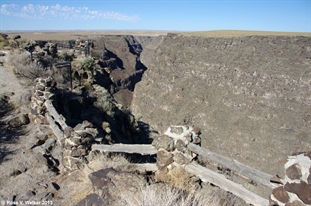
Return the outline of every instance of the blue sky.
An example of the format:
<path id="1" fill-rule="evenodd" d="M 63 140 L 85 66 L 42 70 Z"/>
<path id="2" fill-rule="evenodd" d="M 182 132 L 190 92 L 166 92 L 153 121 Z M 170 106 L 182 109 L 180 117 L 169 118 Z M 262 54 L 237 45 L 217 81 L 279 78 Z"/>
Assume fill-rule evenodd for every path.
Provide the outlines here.
<path id="1" fill-rule="evenodd" d="M 311 32 L 311 0 L 220 0 L 196 0 L 192 1 L 188 0 L 87 0 L 37 0 L 33 1 L 23 0 L 0 0 L 1 7 L 0 16 L 0 30 L 74 30 L 78 29 L 83 30 L 153 30 L 188 31 L 221 30 L 250 30 L 273 31 L 304 32 Z"/>

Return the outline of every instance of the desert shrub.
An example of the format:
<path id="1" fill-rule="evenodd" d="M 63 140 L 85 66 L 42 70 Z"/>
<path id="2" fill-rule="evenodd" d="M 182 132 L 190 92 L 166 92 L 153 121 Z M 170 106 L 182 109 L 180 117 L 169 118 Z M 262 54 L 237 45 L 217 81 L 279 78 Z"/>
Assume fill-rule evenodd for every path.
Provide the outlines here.
<path id="1" fill-rule="evenodd" d="M 19 46 L 19 42 L 12 39 L 9 39 L 8 42 L 10 47 L 14 48 L 18 48 Z"/>
<path id="2" fill-rule="evenodd" d="M 194 183 L 191 182 L 191 177 L 183 168 L 179 167 L 174 167 L 174 168 L 170 170 L 166 173 L 162 172 L 158 172 L 155 177 L 157 180 L 167 184 L 173 187 L 178 188 L 184 190 L 189 189 L 187 190 L 191 190 L 193 186 L 194 188 Z"/>
<path id="3" fill-rule="evenodd" d="M 12 52 L 8 57 L 8 65 L 9 65 L 16 76 L 17 77 L 23 80 L 25 84 L 30 85 L 33 83 L 36 78 L 41 77 L 46 77 L 51 75 L 51 71 L 49 70 L 44 69 L 44 68 L 41 63 L 34 62 L 30 60 L 30 54 L 26 52 L 18 53 L 20 52 Z"/>
<path id="4" fill-rule="evenodd" d="M 7 39 L 6 39 L 2 36 L 0 36 L 0 46 L 5 47 L 5 46 L 9 46 L 9 43 Z"/>
<path id="5" fill-rule="evenodd" d="M 66 52 L 61 52 L 59 53 L 58 54 L 58 58 L 62 60 L 68 61 L 72 61 L 74 57 L 74 56 L 72 53 L 71 55 Z"/>
<path id="6" fill-rule="evenodd" d="M 95 62 L 93 58 L 91 57 L 85 57 L 87 58 L 82 58 L 78 60 L 79 68 L 81 69 L 85 69 L 89 70 L 93 68 L 91 67 L 93 67 Z"/>
<path id="7" fill-rule="evenodd" d="M 88 162 L 89 160 L 88 167 L 90 168 L 94 171 L 99 170 L 103 168 L 118 168 L 122 167 L 126 168 L 131 166 L 129 161 L 123 153 L 102 153 L 95 151 L 97 152 L 92 151 L 88 157 Z"/>
<path id="8" fill-rule="evenodd" d="M 0 97 L 0 118 L 8 112 L 13 109 L 13 105 L 10 103 L 9 102 L 9 97 L 8 97 L 5 95 L 1 94 Z"/>
<path id="9" fill-rule="evenodd" d="M 163 184 L 152 184 L 144 187 L 136 195 L 130 194 L 126 191 L 121 191 L 120 205 L 137 206 L 159 206 L 157 205 L 166 206 L 171 206 L 175 205 L 184 206 L 190 206 L 221 205 L 218 198 L 214 195 L 212 191 L 209 191 L 208 193 L 200 191 L 193 191 L 189 193 L 170 186 Z"/>
<path id="10" fill-rule="evenodd" d="M 108 90 L 102 87 L 98 87 L 97 89 L 96 87 L 97 96 L 97 100 L 94 104 L 94 106 L 98 108 L 103 112 L 107 114 L 112 117 L 115 115 L 115 106 L 113 103 L 113 99 L 111 95 L 108 91 Z"/>
<path id="11" fill-rule="evenodd" d="M 100 59 L 102 57 L 102 53 L 100 52 L 95 51 L 91 51 L 91 56 L 95 59 Z"/>

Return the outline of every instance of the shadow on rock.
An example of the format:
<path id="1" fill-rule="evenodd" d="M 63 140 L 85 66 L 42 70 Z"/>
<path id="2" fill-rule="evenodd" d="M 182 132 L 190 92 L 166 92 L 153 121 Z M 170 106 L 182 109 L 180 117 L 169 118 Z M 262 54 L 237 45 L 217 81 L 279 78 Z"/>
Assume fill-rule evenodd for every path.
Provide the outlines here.
<path id="1" fill-rule="evenodd" d="M 12 147 L 9 145 L 15 144 L 17 143 L 19 136 L 26 134 L 23 127 L 17 128 L 9 128 L 2 122 L 0 122 L 0 164 L 5 161 L 6 161 L 10 160 L 6 157 L 14 153 L 14 150 L 10 148 Z"/>

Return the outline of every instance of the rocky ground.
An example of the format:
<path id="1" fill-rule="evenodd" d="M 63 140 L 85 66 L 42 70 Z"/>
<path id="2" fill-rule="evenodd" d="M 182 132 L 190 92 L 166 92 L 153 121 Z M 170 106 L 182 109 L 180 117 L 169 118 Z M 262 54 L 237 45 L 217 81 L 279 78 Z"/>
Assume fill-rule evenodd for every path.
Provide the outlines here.
<path id="1" fill-rule="evenodd" d="M 21 110 L 22 106 L 17 106 L 23 96 L 21 91 L 14 93 L 15 97 L 2 95 L 6 103 L 13 104 L 14 108 L 1 116 L 1 147 L 0 172 L 1 176 L 0 183 L 0 189 L 1 205 L 123 205 L 142 205 L 149 204 L 158 205 L 166 204 L 166 201 L 174 202 L 179 205 L 188 205 L 192 204 L 199 205 L 211 204 L 216 205 L 227 205 L 244 204 L 242 200 L 231 195 L 217 187 L 202 183 L 200 185 L 197 179 L 193 179 L 191 184 L 197 189 L 192 191 L 188 197 L 177 189 L 172 189 L 172 187 L 155 180 L 152 173 L 138 172 L 136 167 L 132 166 L 128 159 L 121 155 L 105 154 L 94 152 L 85 157 L 87 161 L 82 161 L 74 169 L 66 170 L 61 162 L 62 158 L 62 148 L 58 142 L 49 125 L 36 123 L 20 117 L 23 111 L 27 111 L 27 107 Z M 2 75 L 6 76 L 11 85 L 15 85 L 17 90 L 22 88 L 25 94 L 30 87 L 22 87 L 17 79 L 2 66 L 1 69 Z M 170 183 L 182 185 L 185 184 L 190 184 L 189 179 L 185 172 L 179 173 L 174 172 L 179 181 L 169 180 Z M 2 94 L 7 94 L 12 88 L 2 87 L 1 90 Z M 25 100 L 25 104 L 30 104 L 30 102 Z M 196 190 L 201 187 L 200 192 Z M 9 95 L 14 95 L 10 91 Z M 138 161 L 132 158 L 132 161 Z"/>
<path id="2" fill-rule="evenodd" d="M 203 133 L 202 146 L 222 155 L 230 157 L 264 172 L 275 175 L 277 162 L 283 159 L 295 152 L 306 151 L 310 149 L 310 82 L 310 63 L 311 53 L 310 36 L 301 36 L 282 33 L 265 35 L 261 33 L 247 33 L 241 34 L 232 32 L 227 35 L 219 35 L 219 30 L 216 34 L 212 32 L 187 34 L 169 34 L 154 51 L 152 60 L 145 59 L 144 63 L 148 68 L 141 82 L 136 85 L 132 106 L 134 114 L 144 113 L 142 120 L 148 123 L 159 132 L 168 124 L 175 124 L 179 122 L 200 125 Z"/>
<path id="3" fill-rule="evenodd" d="M 109 37 L 97 38 L 94 42 L 106 41 L 105 45 L 97 44 L 93 51 L 100 47 L 97 51 L 103 56 L 102 60 L 95 63 L 104 67 L 96 67 L 96 72 L 90 72 L 85 68 L 78 70 L 79 62 L 72 62 L 73 67 L 84 79 L 74 82 L 72 95 L 69 95 L 66 89 L 69 85 L 64 75 L 67 73 L 57 72 L 57 86 L 49 80 L 22 81 L 21 77 L 17 78 L 13 73 L 8 54 L 0 58 L 4 65 L 0 67 L 1 80 L 0 85 L 1 108 L 0 141 L 0 205 L 144 205 L 151 201 L 153 205 L 163 205 L 167 200 L 179 205 L 200 204 L 226 205 L 245 204 L 241 199 L 237 198 L 215 186 L 201 182 L 197 179 L 188 177 L 185 172 L 180 172 L 176 180 L 157 180 L 152 172 L 140 171 L 130 162 L 145 162 L 146 158 L 131 155 L 126 157 L 119 154 L 104 154 L 89 151 L 81 144 L 70 158 L 72 162 L 63 162 L 66 151 L 42 114 L 45 110 L 40 103 L 42 95 L 50 99 L 50 92 L 54 92 L 53 102 L 60 113 L 65 117 L 73 132 L 82 132 L 86 141 L 92 138 L 92 143 L 151 143 L 151 132 L 148 125 L 142 122 L 137 122 L 131 112 L 116 101 L 109 91 L 122 103 L 126 102 L 130 105 L 135 84 L 139 81 L 145 69 L 139 61 L 139 44 L 131 37 Z M 171 186 L 176 181 L 190 183 L 197 189 L 185 191 L 185 187 L 175 189 Z M 49 48 L 46 52 L 53 56 L 55 42 L 45 43 Z M 44 53 L 41 49 L 37 48 L 33 55 Z M 101 46 L 108 48 L 108 53 Z M 82 55 L 80 51 L 74 55 Z M 184 176 L 186 179 L 177 179 Z M 125 49 L 116 49 L 120 47 Z"/>
<path id="4" fill-rule="evenodd" d="M 133 166 L 132 162 L 155 160 L 151 157 L 114 155 L 90 152 L 90 144 L 97 143 L 111 144 L 118 143 L 151 143 L 153 138 L 161 136 L 169 125 L 198 125 L 201 129 L 202 146 L 262 171 L 283 177 L 276 169 L 279 161 L 294 153 L 310 149 L 310 111 L 310 72 L 309 72 L 311 53 L 310 37 L 298 37 L 294 35 L 251 35 L 214 37 L 201 34 L 172 34 L 157 37 L 101 35 L 97 33 L 92 35 L 71 33 L 65 41 L 59 37 L 51 39 L 51 32 L 44 38 L 39 38 L 33 54 L 35 58 L 41 55 L 45 61 L 62 57 L 61 61 L 52 63 L 59 69 L 53 75 L 54 80 L 33 80 L 31 87 L 14 75 L 6 56 L 0 57 L 5 67 L 0 66 L 0 153 L 0 200 L 2 205 L 11 205 L 21 203 L 37 205 L 145 205 L 145 201 L 154 201 L 154 205 L 163 205 L 162 201 L 169 198 L 160 192 L 165 190 L 177 205 L 190 205 L 187 201 L 196 199 L 199 194 L 205 194 L 208 199 L 202 200 L 201 205 L 241 205 L 245 204 L 242 200 L 210 184 L 203 183 L 198 179 L 179 170 L 172 172 L 177 179 L 157 178 L 152 172 L 140 171 Z M 66 130 L 67 142 L 62 143 L 51 129 L 42 113 L 46 111 L 42 105 L 42 95 L 52 100 L 57 110 L 65 119 L 70 129 Z M 224 167 L 217 165 L 199 157 L 196 161 L 243 185 L 247 189 L 267 198 L 271 190 L 241 177 Z M 172 182 L 176 182 L 194 186 L 188 194 L 171 188 Z M 70 86 L 64 60 L 70 61 L 72 62 L 73 90 L 69 91 Z M 93 45 L 89 52 L 95 59 L 85 58 L 88 44 Z M 73 162 L 63 162 L 64 155 Z M 67 165 L 75 165 L 68 170 Z M 309 201 L 308 196 L 302 200 Z M 278 194 L 273 195 L 279 200 Z M 72 41 L 72 35 L 77 39 Z M 55 50 L 57 43 L 59 51 Z M 131 107 L 133 112 L 125 107 Z M 67 55 L 62 54 L 66 49 Z"/>

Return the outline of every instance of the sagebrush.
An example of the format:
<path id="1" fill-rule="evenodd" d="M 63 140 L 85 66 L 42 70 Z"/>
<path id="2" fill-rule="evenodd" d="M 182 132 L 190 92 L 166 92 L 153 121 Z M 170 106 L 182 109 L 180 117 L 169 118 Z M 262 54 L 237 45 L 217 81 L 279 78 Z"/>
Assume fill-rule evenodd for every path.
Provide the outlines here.
<path id="1" fill-rule="evenodd" d="M 126 191 L 121 192 L 120 204 L 130 206 L 176 206 L 174 205 L 183 206 L 202 206 L 211 205 L 215 206 L 220 205 L 220 200 L 217 195 L 213 194 L 213 191 L 206 192 L 198 191 L 193 190 L 192 192 L 187 192 L 170 186 L 165 184 L 152 184 L 144 187 L 135 195 L 131 194 Z"/>
<path id="2" fill-rule="evenodd" d="M 40 77 L 44 77 L 51 76 L 53 72 L 49 69 L 44 68 L 43 65 L 38 62 L 30 60 L 30 54 L 27 52 L 12 52 L 8 57 L 7 63 L 17 77 L 22 79 L 27 84 L 32 84 L 36 78 Z"/>

